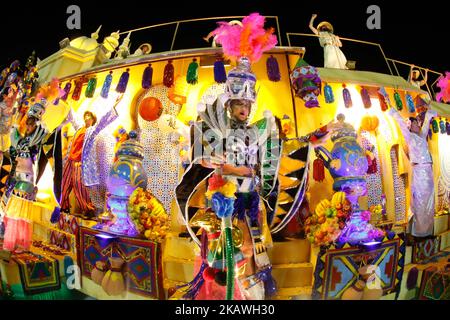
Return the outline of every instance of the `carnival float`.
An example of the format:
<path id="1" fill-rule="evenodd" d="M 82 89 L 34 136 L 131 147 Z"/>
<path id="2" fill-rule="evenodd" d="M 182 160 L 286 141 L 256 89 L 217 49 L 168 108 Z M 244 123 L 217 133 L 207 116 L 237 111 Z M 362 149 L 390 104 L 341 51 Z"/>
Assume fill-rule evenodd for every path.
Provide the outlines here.
<path id="1" fill-rule="evenodd" d="M 308 64 L 308 48 L 289 44 L 283 47 L 280 31 L 268 26 L 267 18 L 255 13 L 245 17 L 221 18 L 215 29 L 205 31 L 205 48 L 174 50 L 153 53 L 151 43 L 142 43 L 133 54 L 130 45 L 134 32 L 114 32 L 99 43 L 100 28 L 89 37 L 62 40 L 58 51 L 38 62 L 34 52 L 25 64 L 15 61 L 0 74 L 1 193 L 0 278 L 2 299 L 73 299 L 296 300 L 449 299 L 448 255 L 449 251 L 450 165 L 447 151 L 450 145 L 449 73 L 437 75 L 436 82 L 422 90 L 417 74 L 407 81 L 390 67 L 401 62 L 385 58 L 391 74 L 356 69 L 339 48 L 343 45 L 329 22 L 309 26 L 324 48 L 324 68 Z M 196 21 L 176 21 L 176 25 Z"/>

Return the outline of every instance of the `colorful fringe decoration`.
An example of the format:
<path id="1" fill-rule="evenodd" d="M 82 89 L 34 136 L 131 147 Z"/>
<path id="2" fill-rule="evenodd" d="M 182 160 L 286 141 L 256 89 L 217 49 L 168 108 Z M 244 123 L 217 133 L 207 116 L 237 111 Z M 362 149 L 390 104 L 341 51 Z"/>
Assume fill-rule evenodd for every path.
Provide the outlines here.
<path id="1" fill-rule="evenodd" d="M 351 95 L 348 89 L 347 89 L 345 84 L 343 84 L 343 95 L 344 103 L 346 108 L 351 108 L 353 105 L 351 97 Z"/>
<path id="2" fill-rule="evenodd" d="M 65 86 L 63 90 L 64 90 L 64 93 L 61 98 L 64 101 L 66 101 L 70 92 L 72 84 L 70 83 L 72 82 L 67 82 Z"/>
<path id="3" fill-rule="evenodd" d="M 445 134 L 446 132 L 446 125 L 443 119 L 441 119 L 439 123 L 441 134 Z"/>
<path id="4" fill-rule="evenodd" d="M 214 64 L 214 79 L 216 83 L 225 83 L 227 79 L 226 71 L 225 68 L 224 63 L 222 58 L 218 58 L 216 62 Z"/>
<path id="5" fill-rule="evenodd" d="M 377 93 L 380 104 L 380 107 L 383 112 L 387 111 L 388 109 L 388 97 L 386 92 L 384 88 L 382 86 L 378 91 Z"/>
<path id="6" fill-rule="evenodd" d="M 369 93 L 367 89 L 363 87 L 361 90 L 361 96 L 363 104 L 366 109 L 371 108 L 372 104 L 371 102 Z"/>
<path id="7" fill-rule="evenodd" d="M 332 89 L 332 87 L 328 84 L 326 83 L 324 87 L 324 94 L 326 103 L 333 103 L 334 101 L 334 95 Z"/>
<path id="8" fill-rule="evenodd" d="M 440 102 L 442 101 L 445 103 L 449 103 L 450 101 L 450 72 L 445 72 L 445 77 L 441 76 L 438 81 L 437 85 L 441 90 L 436 96 L 436 100 Z"/>
<path id="9" fill-rule="evenodd" d="M 106 76 L 102 87 L 101 94 L 100 94 L 102 98 L 107 99 L 109 94 L 110 89 L 112 82 L 113 77 L 112 76 L 113 71 L 110 71 L 108 75 Z"/>
<path id="10" fill-rule="evenodd" d="M 77 80 L 75 83 L 75 87 L 72 95 L 72 99 L 75 101 L 78 101 L 80 98 L 83 84 L 83 80 Z"/>
<path id="11" fill-rule="evenodd" d="M 432 123 L 431 121 L 433 133 L 438 133 L 439 131 L 439 125 L 437 121 L 437 119 L 433 118 Z"/>
<path id="12" fill-rule="evenodd" d="M 271 28 L 267 30 L 264 29 L 265 18 L 257 13 L 253 13 L 243 19 L 241 24 L 231 24 L 227 22 L 218 22 L 218 27 L 207 36 L 209 37 L 214 36 L 215 42 L 222 45 L 224 56 L 228 59 L 235 61 L 242 57 L 246 57 L 253 63 L 259 60 L 264 52 L 273 48 L 277 43 L 277 39 L 275 35 L 273 35 L 275 29 Z"/>
<path id="13" fill-rule="evenodd" d="M 129 79 L 130 74 L 129 73 L 129 68 L 126 69 L 126 70 L 121 76 L 118 83 L 116 88 L 116 92 L 121 93 L 125 93 Z"/>
<path id="14" fill-rule="evenodd" d="M 97 79 L 95 76 L 89 80 L 86 88 L 85 95 L 88 98 L 92 98 L 94 95 L 96 89 L 97 83 Z"/>
<path id="15" fill-rule="evenodd" d="M 142 80 L 142 87 L 143 89 L 147 89 L 151 88 L 152 84 L 153 71 L 152 64 L 149 64 L 145 69 L 143 73 Z"/>
<path id="16" fill-rule="evenodd" d="M 281 80 L 281 76 L 277 59 L 272 55 L 267 59 L 266 64 L 267 74 L 270 81 L 277 82 Z"/>
<path id="17" fill-rule="evenodd" d="M 447 135 L 450 135 L 450 122 L 446 121 L 446 129 Z"/>
<path id="18" fill-rule="evenodd" d="M 394 98 L 396 105 L 397 110 L 400 111 L 403 109 L 403 105 L 400 95 L 397 91 L 395 91 L 394 96 Z"/>
<path id="19" fill-rule="evenodd" d="M 190 84 L 194 85 L 198 83 L 198 69 L 199 65 L 196 58 L 194 58 L 192 62 L 189 64 L 186 77 L 186 82 Z"/>
<path id="20" fill-rule="evenodd" d="M 414 103 L 412 96 L 408 93 L 406 93 L 405 97 L 408 109 L 408 110 L 410 113 L 414 113 L 415 112 L 415 108 Z"/>
<path id="21" fill-rule="evenodd" d="M 321 182 L 325 179 L 324 162 L 321 158 L 316 158 L 313 163 L 313 177 L 315 181 Z"/>
<path id="22" fill-rule="evenodd" d="M 174 67 L 171 60 L 170 59 L 164 69 L 163 82 L 164 85 L 169 88 L 173 86 L 174 82 Z"/>

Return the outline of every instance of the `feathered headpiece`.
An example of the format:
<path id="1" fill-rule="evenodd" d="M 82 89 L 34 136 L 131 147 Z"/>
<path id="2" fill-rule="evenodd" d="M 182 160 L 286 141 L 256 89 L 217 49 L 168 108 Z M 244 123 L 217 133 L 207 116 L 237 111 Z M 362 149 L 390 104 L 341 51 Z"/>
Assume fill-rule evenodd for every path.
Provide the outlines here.
<path id="1" fill-rule="evenodd" d="M 214 36 L 214 40 L 218 43 L 222 45 L 224 56 L 230 60 L 235 61 L 243 57 L 247 57 L 252 64 L 256 62 L 261 58 L 262 53 L 273 48 L 277 43 L 277 39 L 275 35 L 273 35 L 275 29 L 269 28 L 268 30 L 264 29 L 265 18 L 257 13 L 253 13 L 243 19 L 242 23 L 234 24 L 226 22 L 218 22 L 219 27 L 212 31 L 210 36 Z"/>
<path id="2" fill-rule="evenodd" d="M 438 101 L 442 101 L 446 103 L 450 103 L 450 72 L 446 72 L 446 73 L 445 77 L 441 76 L 437 84 L 437 85 L 441 90 L 436 96 L 436 100 Z"/>
<path id="3" fill-rule="evenodd" d="M 257 62 L 265 51 L 272 49 L 278 43 L 273 28 L 266 30 L 264 27 L 265 18 L 257 13 L 252 13 L 240 22 L 218 22 L 219 27 L 210 33 L 208 37 L 214 36 L 214 41 L 222 45 L 224 56 L 228 59 L 239 62 L 237 67 L 230 71 L 228 74 L 225 92 L 229 99 L 245 99 L 255 103 L 256 97 L 256 89 L 255 91 L 256 78 L 251 69 L 251 63 Z"/>
<path id="4" fill-rule="evenodd" d="M 48 84 L 40 88 L 36 96 L 35 102 L 30 108 L 27 113 L 28 117 L 33 117 L 40 120 L 45 110 L 47 102 L 52 101 L 60 97 L 64 94 L 64 90 L 59 87 L 59 80 L 55 78 Z"/>

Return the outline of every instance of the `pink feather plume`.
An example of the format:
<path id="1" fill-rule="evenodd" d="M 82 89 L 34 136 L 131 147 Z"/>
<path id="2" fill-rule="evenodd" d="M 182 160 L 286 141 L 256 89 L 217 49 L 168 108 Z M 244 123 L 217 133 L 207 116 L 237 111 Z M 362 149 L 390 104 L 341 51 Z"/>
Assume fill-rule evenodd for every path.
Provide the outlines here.
<path id="1" fill-rule="evenodd" d="M 253 13 L 242 20 L 242 26 L 238 25 L 231 25 L 226 22 L 219 22 L 218 27 L 210 34 L 215 36 L 215 42 L 221 44 L 224 52 L 225 57 L 234 61 L 244 56 L 250 59 L 252 63 L 257 62 L 265 51 L 272 49 L 277 43 L 277 39 L 272 28 L 266 30 L 264 27 L 265 18 L 257 13 Z"/>
<path id="2" fill-rule="evenodd" d="M 445 103 L 449 103 L 450 101 L 450 72 L 446 72 L 446 76 L 445 77 L 441 77 L 438 82 L 437 85 L 441 90 L 436 96 L 436 100 L 439 101 L 444 101 Z"/>

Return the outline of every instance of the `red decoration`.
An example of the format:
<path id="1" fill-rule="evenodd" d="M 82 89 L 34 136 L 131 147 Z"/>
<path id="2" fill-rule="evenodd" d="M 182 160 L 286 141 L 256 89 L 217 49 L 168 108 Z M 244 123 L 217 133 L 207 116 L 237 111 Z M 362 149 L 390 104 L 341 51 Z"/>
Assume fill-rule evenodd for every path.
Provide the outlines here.
<path id="1" fill-rule="evenodd" d="M 376 158 L 370 159 L 372 158 L 368 155 L 367 154 L 368 166 L 367 174 L 373 174 L 377 173 L 377 163 Z"/>
<path id="2" fill-rule="evenodd" d="M 325 177 L 324 164 L 323 160 L 319 158 L 318 158 L 314 160 L 313 165 L 313 177 L 315 181 L 321 182 L 323 181 Z"/>
<path id="3" fill-rule="evenodd" d="M 385 98 L 382 94 L 378 92 L 378 96 L 380 104 L 381 110 L 384 112 L 389 109 L 388 108 L 387 103 Z"/>
<path id="4" fill-rule="evenodd" d="M 139 113 L 142 118 L 147 121 L 153 121 L 157 120 L 161 115 L 163 110 L 162 102 L 161 104 L 160 100 L 154 97 L 148 97 L 143 100 L 142 101 L 139 106 Z"/>
<path id="5" fill-rule="evenodd" d="M 216 273 L 216 270 L 210 267 L 207 267 L 203 272 L 203 277 L 205 281 L 214 281 Z"/>

